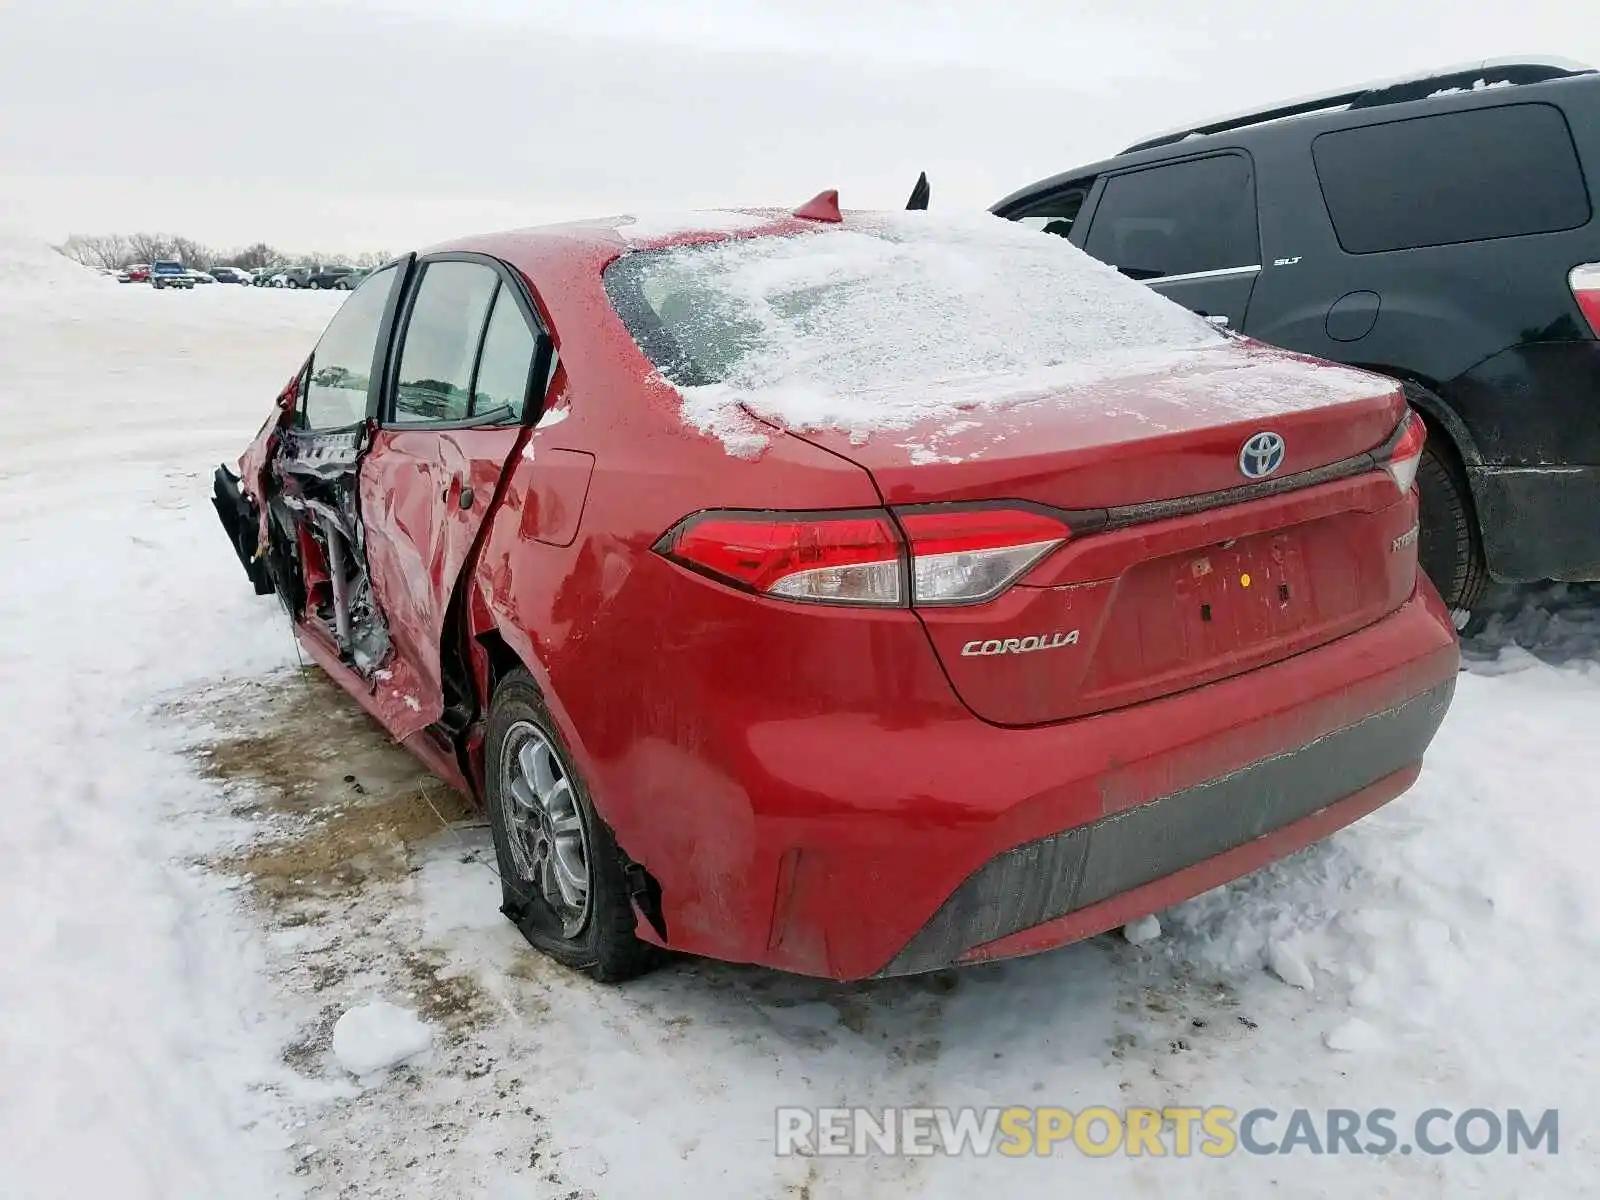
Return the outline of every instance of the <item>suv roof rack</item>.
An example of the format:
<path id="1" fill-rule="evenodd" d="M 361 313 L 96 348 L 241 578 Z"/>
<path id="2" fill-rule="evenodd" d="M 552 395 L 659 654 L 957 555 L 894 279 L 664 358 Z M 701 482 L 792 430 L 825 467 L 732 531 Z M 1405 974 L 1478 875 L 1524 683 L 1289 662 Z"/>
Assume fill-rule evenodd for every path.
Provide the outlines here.
<path id="1" fill-rule="evenodd" d="M 1486 86 L 1526 84 L 1595 72 L 1592 66 L 1561 58 L 1512 58 L 1486 60 L 1439 69 L 1423 75 L 1413 75 L 1367 83 L 1353 88 L 1309 96 L 1261 109 L 1252 110 L 1177 129 L 1125 148 L 1122 155 L 1174 144 L 1190 137 L 1203 136 L 1315 112 L 1343 108 L 1364 108 L 1424 99 L 1443 90 L 1471 90 L 1488 75 L 1496 76 Z"/>

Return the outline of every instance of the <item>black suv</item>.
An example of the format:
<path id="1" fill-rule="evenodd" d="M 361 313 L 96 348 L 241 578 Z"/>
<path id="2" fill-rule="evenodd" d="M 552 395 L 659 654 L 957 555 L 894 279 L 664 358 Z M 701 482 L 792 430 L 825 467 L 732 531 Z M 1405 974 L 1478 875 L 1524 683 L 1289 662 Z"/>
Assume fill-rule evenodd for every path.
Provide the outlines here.
<path id="1" fill-rule="evenodd" d="M 1131 146 L 1114 158 L 1030 185 L 994 205 L 994 213 L 1056 234 L 1193 310 L 1262 341 L 1387 374 L 1403 382 L 1430 435 L 1421 469 L 1421 561 L 1459 619 L 1482 602 L 1488 581 L 1600 580 L 1600 264 L 1600 74 L 1576 64 L 1525 60 L 1472 66 L 1308 99 L 1187 128 Z"/>

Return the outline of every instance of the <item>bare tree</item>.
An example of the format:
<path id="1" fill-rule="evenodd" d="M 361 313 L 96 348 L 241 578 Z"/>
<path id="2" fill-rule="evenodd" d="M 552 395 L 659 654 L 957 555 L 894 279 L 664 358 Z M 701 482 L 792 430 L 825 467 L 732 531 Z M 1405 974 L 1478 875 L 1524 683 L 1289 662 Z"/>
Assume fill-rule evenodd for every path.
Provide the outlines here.
<path id="1" fill-rule="evenodd" d="M 322 253 L 293 255 L 285 253 L 263 241 L 226 254 L 190 238 L 168 234 L 142 232 L 130 234 L 87 235 L 74 234 L 55 249 L 85 266 L 100 268 L 120 268 L 135 263 L 149 263 L 162 260 L 178 260 L 191 267 L 206 269 L 222 265 L 234 265 L 249 269 L 282 265 L 310 266 L 348 262 L 355 266 L 371 268 L 387 263 L 393 256 L 386 252 L 367 252 L 352 257 Z"/>
<path id="2" fill-rule="evenodd" d="M 206 270 L 218 260 L 218 254 L 210 248 L 191 239 L 176 236 L 173 240 L 173 256 L 187 266 Z"/>
<path id="3" fill-rule="evenodd" d="M 153 262 L 171 257 L 173 239 L 168 235 L 145 233 L 134 233 L 127 236 L 129 254 L 133 261 L 145 263 Z"/>
<path id="4" fill-rule="evenodd" d="M 73 234 L 61 245 L 55 248 L 69 258 L 85 266 L 93 268 L 118 268 L 130 261 L 128 240 L 120 235 L 89 235 Z"/>
<path id="5" fill-rule="evenodd" d="M 232 264 L 246 269 L 257 269 L 278 264 L 285 257 L 282 253 L 264 242 L 258 242 L 232 255 L 230 260 Z"/>

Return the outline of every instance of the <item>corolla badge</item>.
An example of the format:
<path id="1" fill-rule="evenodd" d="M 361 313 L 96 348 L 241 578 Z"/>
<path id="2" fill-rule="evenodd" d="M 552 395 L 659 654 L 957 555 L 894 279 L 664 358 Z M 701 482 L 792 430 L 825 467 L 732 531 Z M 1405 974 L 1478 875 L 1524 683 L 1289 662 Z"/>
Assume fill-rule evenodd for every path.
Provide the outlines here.
<path id="1" fill-rule="evenodd" d="M 970 641 L 963 646 L 961 653 L 966 657 L 1029 653 L 1079 644 L 1079 629 L 1068 631 L 1058 631 L 1019 638 L 1011 638 Z"/>
<path id="2" fill-rule="evenodd" d="M 1248 479 L 1262 479 L 1272 475 L 1282 466 L 1285 456 L 1285 441 L 1281 435 L 1263 430 L 1253 435 L 1244 443 L 1239 456 L 1239 467 L 1242 474 Z"/>

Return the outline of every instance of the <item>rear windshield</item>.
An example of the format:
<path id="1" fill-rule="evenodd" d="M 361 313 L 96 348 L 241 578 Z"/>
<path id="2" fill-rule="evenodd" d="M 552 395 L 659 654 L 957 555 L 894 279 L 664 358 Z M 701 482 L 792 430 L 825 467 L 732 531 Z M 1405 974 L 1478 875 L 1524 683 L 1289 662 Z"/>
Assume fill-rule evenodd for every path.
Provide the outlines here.
<path id="1" fill-rule="evenodd" d="M 985 378 L 1019 376 L 1122 352 L 1157 352 L 1215 344 L 1222 336 L 1198 317 L 1055 238 L 986 214 L 955 218 L 911 213 L 850 218 L 848 226 L 785 236 L 758 236 L 624 255 L 606 271 L 607 294 L 632 335 L 664 377 L 682 388 L 726 383 L 741 391 L 803 393 L 844 397 Z"/>
<path id="2" fill-rule="evenodd" d="M 152 270 L 165 273 L 178 272 L 185 271 L 181 263 L 171 262 L 158 262 L 153 265 Z"/>

